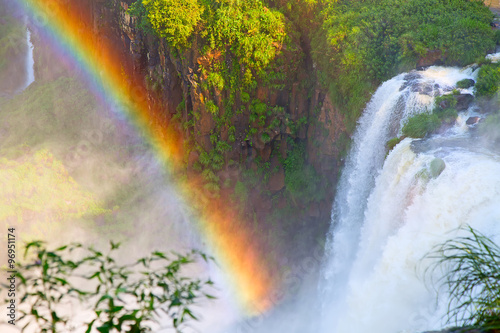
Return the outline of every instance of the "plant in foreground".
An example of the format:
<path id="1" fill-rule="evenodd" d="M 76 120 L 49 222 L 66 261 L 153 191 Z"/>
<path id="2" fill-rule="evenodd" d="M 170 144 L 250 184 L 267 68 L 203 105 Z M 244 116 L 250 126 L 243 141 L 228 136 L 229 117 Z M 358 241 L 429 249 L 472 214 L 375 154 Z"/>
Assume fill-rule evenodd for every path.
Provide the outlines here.
<path id="1" fill-rule="evenodd" d="M 468 235 L 449 240 L 435 248 L 426 258 L 438 260 L 427 269 L 427 273 L 432 273 L 439 268 L 444 269 L 445 274 L 441 280 L 441 286 L 446 288 L 449 294 L 448 313 L 448 322 L 464 327 L 471 327 L 489 331 L 500 329 L 500 247 L 490 239 L 472 228 L 467 226 Z"/>
<path id="2" fill-rule="evenodd" d="M 119 264 L 114 255 L 120 244 L 111 242 L 109 251 L 105 253 L 75 242 L 50 251 L 42 241 L 34 241 L 26 245 L 24 257 L 28 264 L 18 264 L 16 279 L 18 283 L 17 289 L 21 316 L 19 320 L 25 324 L 21 331 L 52 332 L 64 332 L 83 327 L 88 332 L 96 330 L 102 333 L 115 332 L 150 332 L 160 324 L 161 314 L 169 317 L 177 333 L 189 319 L 197 319 L 190 307 L 203 299 L 214 297 L 205 292 L 206 287 L 213 284 L 210 280 L 194 279 L 183 275 L 185 267 L 194 262 L 199 257 L 206 261 L 212 259 L 200 252 L 194 251 L 184 255 L 173 253 L 169 256 L 161 252 L 155 252 L 130 264 Z M 76 307 L 80 313 L 88 314 L 87 319 L 78 323 L 69 315 L 67 309 L 72 306 Z"/>

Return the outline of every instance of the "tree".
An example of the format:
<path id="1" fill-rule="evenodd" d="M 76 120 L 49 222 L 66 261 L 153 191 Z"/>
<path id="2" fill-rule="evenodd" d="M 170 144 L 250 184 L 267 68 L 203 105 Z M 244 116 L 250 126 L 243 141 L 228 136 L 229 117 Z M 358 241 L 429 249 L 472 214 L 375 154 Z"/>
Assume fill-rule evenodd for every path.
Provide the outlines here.
<path id="1" fill-rule="evenodd" d="M 204 8 L 197 0 L 143 0 L 142 2 L 147 10 L 149 20 L 151 24 L 161 37 L 165 37 L 170 44 L 175 47 L 183 47 L 187 45 L 189 39 L 202 16 Z"/>

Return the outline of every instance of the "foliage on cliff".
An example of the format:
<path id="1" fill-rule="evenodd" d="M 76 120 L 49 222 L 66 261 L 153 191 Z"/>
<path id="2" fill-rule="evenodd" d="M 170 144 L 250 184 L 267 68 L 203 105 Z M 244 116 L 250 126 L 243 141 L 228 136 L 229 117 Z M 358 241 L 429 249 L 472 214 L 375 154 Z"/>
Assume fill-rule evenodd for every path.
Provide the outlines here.
<path id="1" fill-rule="evenodd" d="M 206 55 L 213 54 L 212 59 L 207 59 L 207 65 L 219 66 L 221 70 L 232 70 L 231 66 L 225 66 L 221 60 L 225 58 L 226 54 L 231 53 L 238 62 L 244 75 L 244 82 L 251 83 L 253 72 L 264 69 L 274 58 L 277 52 L 281 47 L 285 37 L 284 17 L 279 11 L 268 8 L 262 1 L 245 0 L 236 2 L 231 0 L 215 1 L 206 0 L 202 1 L 194 0 L 140 0 L 133 5 L 132 12 L 139 13 L 141 8 L 145 8 L 145 13 L 157 34 L 165 38 L 170 45 L 176 48 L 183 49 L 189 46 L 193 39 L 195 34 L 203 39 L 202 53 Z M 218 88 L 224 88 L 224 82 L 220 82 Z"/>

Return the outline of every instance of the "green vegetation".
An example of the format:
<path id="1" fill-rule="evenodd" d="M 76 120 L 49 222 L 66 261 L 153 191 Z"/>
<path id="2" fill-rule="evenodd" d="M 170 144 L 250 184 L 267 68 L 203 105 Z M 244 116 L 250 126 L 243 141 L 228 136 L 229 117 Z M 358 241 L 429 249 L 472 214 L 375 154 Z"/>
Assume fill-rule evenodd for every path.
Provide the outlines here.
<path id="1" fill-rule="evenodd" d="M 437 270 L 445 269 L 446 274 L 443 279 L 439 281 L 449 293 L 450 297 L 448 308 L 448 320 L 456 325 L 470 329 L 475 328 L 490 332 L 500 329 L 500 247 L 484 235 L 468 226 L 464 231 L 468 231 L 468 235 L 449 240 L 435 248 L 427 257 L 437 261 L 426 272 L 433 273 Z"/>
<path id="2" fill-rule="evenodd" d="M 388 152 L 390 152 L 396 145 L 400 143 L 403 139 L 401 136 L 401 138 L 397 137 L 395 137 L 387 141 L 386 146 Z"/>
<path id="3" fill-rule="evenodd" d="M 175 47 L 186 46 L 189 38 L 200 20 L 204 10 L 197 0 L 143 0 L 143 4 L 153 28 L 161 37 L 165 37 L 170 44 Z"/>
<path id="4" fill-rule="evenodd" d="M 465 65 L 473 62 L 495 47 L 494 33 L 489 25 L 493 18 L 492 14 L 482 1 L 454 0 L 370 0 L 363 1 L 329 0 L 322 12 L 324 30 L 317 33 L 315 40 L 315 48 L 324 51 L 315 53 L 318 62 L 329 77 L 335 78 L 329 82 L 330 90 L 337 103 L 347 105 L 346 111 L 353 112 L 362 108 L 369 97 L 368 92 L 376 87 L 379 83 L 404 70 L 414 68 L 417 59 L 424 58 L 432 51 L 437 52 L 445 64 Z"/>
<path id="5" fill-rule="evenodd" d="M 458 81 L 457 84 L 456 84 L 458 88 L 465 89 L 469 88 L 473 86 L 474 86 L 475 82 L 473 80 L 469 79 L 465 79 Z"/>
<path id="6" fill-rule="evenodd" d="M 89 332 L 94 328 L 101 333 L 122 332 L 151 332 L 158 323 L 160 310 L 171 319 L 171 323 L 177 333 L 190 320 L 197 319 L 191 308 L 192 305 L 213 297 L 205 292 L 206 287 L 213 285 L 210 280 L 202 280 L 185 276 L 183 270 L 198 259 L 209 260 L 203 253 L 193 251 L 185 255 L 176 254 L 168 255 L 159 251 L 129 264 L 120 264 L 116 252 L 120 245 L 112 242 L 107 253 L 75 243 L 69 244 L 50 251 L 43 242 L 35 241 L 26 245 L 24 258 L 27 263 L 17 263 L 17 288 L 21 318 L 29 323 L 20 331 L 54 332 L 68 332 L 74 327 L 82 328 Z M 85 322 L 76 322 L 65 309 L 69 304 L 78 304 L 78 311 L 85 311 L 88 315 Z M 3 287 L 8 289 L 8 284 L 2 283 Z"/>
<path id="7" fill-rule="evenodd" d="M 455 122 L 458 115 L 457 111 L 454 107 L 457 105 L 457 101 L 453 94 L 447 94 L 449 95 L 444 95 L 436 97 L 435 102 L 435 106 L 433 110 L 433 114 L 437 115 L 440 121 L 446 124 L 452 124 Z"/>
<path id="8" fill-rule="evenodd" d="M 413 116 L 404 125 L 402 130 L 403 136 L 406 136 L 414 138 L 422 138 L 436 131 L 442 124 L 446 124 L 450 125 L 455 123 L 458 113 L 455 108 L 457 104 L 457 100 L 455 96 L 458 91 L 454 91 L 453 94 L 449 94 L 436 97 L 434 107 L 432 113 L 424 113 Z M 394 138 L 392 142 L 388 142 L 387 145 L 397 143 Z"/>
<path id="9" fill-rule="evenodd" d="M 227 0 L 220 1 L 138 0 L 128 12 L 137 17 L 140 27 L 148 34 L 151 27 L 158 36 L 162 37 L 181 55 L 195 41 L 201 55 L 197 60 L 199 67 L 196 77 L 205 97 L 205 108 L 216 124 L 210 134 L 211 149 L 206 150 L 195 143 L 190 149 L 196 149 L 201 156 L 195 168 L 201 172 L 207 182 L 206 187 L 217 192 L 220 187 L 218 173 L 226 162 L 226 154 L 232 150 L 232 145 L 236 140 L 233 123 L 235 114 L 246 112 L 250 114 L 249 125 L 245 138 L 250 141 L 257 140 L 267 143 L 271 142 L 270 132 L 278 128 L 280 123 L 276 116 L 282 112 L 282 108 L 274 108 L 254 97 L 259 80 L 261 85 L 277 88 L 284 79 L 283 75 L 274 73 L 271 65 L 283 46 L 286 37 L 284 16 L 279 11 L 269 8 L 261 1 L 245 0 L 236 2 Z M 183 126 L 194 135 L 194 123 L 199 116 L 193 112 Z M 223 139 L 222 133 L 229 128 L 228 135 Z M 223 99 L 216 99 L 215 96 L 222 93 Z M 144 23 L 150 21 L 150 26 Z"/>
<path id="10" fill-rule="evenodd" d="M 289 145 L 292 149 L 289 149 L 288 155 L 284 162 L 285 176 L 285 185 L 288 193 L 293 200 L 298 200 L 305 204 L 322 200 L 325 195 L 325 185 L 312 166 L 306 164 L 306 155 L 305 144 L 301 142 L 295 143 L 289 140 Z"/>
<path id="11" fill-rule="evenodd" d="M 500 64 L 484 64 L 479 70 L 477 82 L 475 86 L 475 93 L 477 97 L 492 97 L 498 90 L 500 82 Z"/>
<path id="12" fill-rule="evenodd" d="M 409 119 L 403 127 L 402 132 L 404 136 L 415 138 L 422 138 L 438 129 L 440 125 L 439 119 L 437 115 L 433 114 L 422 113 L 414 116 Z"/>
<path id="13" fill-rule="evenodd" d="M 196 108 L 177 115 L 188 136 L 186 151 L 197 151 L 199 158 L 192 168 L 202 174 L 209 189 L 219 192 L 223 185 L 229 187 L 238 185 L 238 197 L 244 197 L 253 191 L 242 191 L 257 179 L 268 180 L 276 168 L 265 167 L 269 161 L 269 150 L 275 155 L 279 139 L 294 142 L 282 155 L 278 169 L 285 170 L 285 191 L 279 191 L 297 206 L 321 200 L 325 192 L 320 185 L 319 175 L 306 161 L 305 147 L 319 147 L 318 142 L 306 142 L 310 137 L 306 131 L 315 119 L 314 113 L 302 112 L 299 117 L 291 107 L 301 108 L 314 100 L 315 92 L 320 91 L 322 97 L 327 90 L 334 107 L 341 111 L 343 123 L 339 141 L 333 144 L 340 157 L 344 154 L 357 120 L 371 93 L 381 82 L 402 71 L 414 68 L 422 58 L 428 62 L 440 60 L 447 64 L 465 65 L 476 60 L 494 47 L 496 37 L 490 26 L 493 16 L 487 7 L 479 0 L 290 0 L 219 0 L 137 0 L 129 11 L 137 20 L 138 26 L 147 34 L 152 32 L 162 37 L 175 61 L 193 70 L 190 80 L 196 88 Z M 452 123 L 457 118 L 454 105 L 440 109 L 436 107 L 433 115 L 422 115 L 410 120 L 403 130 L 406 135 L 422 137 L 437 129 L 441 123 Z M 226 180 L 222 171 L 232 159 L 239 159 L 231 152 L 240 145 L 252 151 L 251 160 L 240 160 L 242 177 L 238 182 Z"/>
<path id="14" fill-rule="evenodd" d="M 230 84 L 241 84 L 222 79 L 230 72 L 235 75 L 234 69 L 221 61 L 228 54 L 238 61 L 235 65 L 244 74 L 240 77 L 247 86 L 252 86 L 254 74 L 266 67 L 275 57 L 286 35 L 283 15 L 277 11 L 266 7 L 263 2 L 246 0 L 236 2 L 227 0 L 222 1 L 172 0 L 138 0 L 129 12 L 142 20 L 146 16 L 157 34 L 165 38 L 170 45 L 181 50 L 187 47 L 195 32 L 201 43 L 200 48 L 205 58 L 202 65 L 203 69 L 202 74 L 208 76 L 216 74 L 218 84 L 215 85 L 221 90 L 224 85 L 224 81 Z"/>

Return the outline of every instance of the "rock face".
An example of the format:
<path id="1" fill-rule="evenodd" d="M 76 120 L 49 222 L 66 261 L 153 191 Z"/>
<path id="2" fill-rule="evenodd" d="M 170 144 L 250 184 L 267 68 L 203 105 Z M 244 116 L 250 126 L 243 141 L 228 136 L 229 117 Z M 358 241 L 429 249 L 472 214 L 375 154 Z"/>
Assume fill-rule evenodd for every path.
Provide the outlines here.
<path id="1" fill-rule="evenodd" d="M 234 127 L 234 136 L 236 140 L 231 145 L 231 150 L 225 154 L 225 161 L 243 161 L 242 168 L 251 166 L 255 158 L 261 163 L 277 164 L 272 159 L 278 148 L 282 159 L 287 158 L 287 139 L 305 143 L 308 164 L 312 165 L 325 183 L 332 184 L 323 202 L 318 203 L 318 213 L 310 214 L 316 219 L 329 220 L 334 185 L 340 164 L 339 154 L 343 147 L 336 142 L 343 137 L 346 145 L 348 136 L 344 125 L 343 116 L 319 87 L 303 85 L 304 82 L 314 82 L 309 42 L 304 35 L 299 39 L 292 38 L 295 51 L 282 51 L 283 62 L 296 65 L 290 70 L 282 69 L 287 77 L 282 88 L 276 89 L 259 84 L 255 92 L 250 93 L 250 100 L 259 100 L 270 108 L 279 107 L 284 111 L 272 117 L 263 124 L 256 125 L 250 118 L 250 111 L 237 101 L 234 109 L 244 109 L 241 113 L 233 115 L 230 122 Z M 207 152 L 215 147 L 210 136 L 216 132 L 217 124 L 207 107 L 207 101 L 213 99 L 220 113 L 226 112 L 223 101 L 229 98 L 229 92 L 203 89 L 200 68 L 211 58 L 216 58 L 218 54 L 202 55 L 197 46 L 201 42 L 195 39 L 191 47 L 180 54 L 176 51 L 171 49 L 165 41 L 149 35 L 145 35 L 137 28 L 135 19 L 125 12 L 133 0 L 123 0 L 114 9 L 114 15 L 119 17 L 118 25 L 109 29 L 118 33 L 123 46 L 132 56 L 136 69 L 152 80 L 158 82 L 160 88 L 150 92 L 149 101 L 164 105 L 166 114 L 172 116 L 183 100 L 182 118 L 185 122 L 190 121 L 194 123 L 194 129 L 190 134 L 195 142 Z M 283 166 L 276 166 L 278 172 L 272 174 L 262 190 L 276 193 L 286 188 Z M 226 139 L 229 135 L 226 129 L 220 132 L 221 139 Z M 250 126 L 256 128 L 256 133 L 249 135 L 248 130 Z M 280 125 L 271 129 L 268 125 L 274 121 Z M 290 123 L 297 124 L 292 128 Z"/>
<path id="2" fill-rule="evenodd" d="M 443 65 L 444 63 L 445 56 L 441 50 L 430 50 L 428 51 L 427 51 L 426 55 L 418 60 L 416 68 L 419 69 L 423 69 L 430 66 L 437 65 Z"/>
<path id="3" fill-rule="evenodd" d="M 186 156 L 186 171 L 195 173 L 204 152 L 209 152 L 216 148 L 217 141 L 222 140 L 230 144 L 230 149 L 223 153 L 223 168 L 214 175 L 220 180 L 220 187 L 240 181 L 246 172 L 269 166 L 265 180 L 260 180 L 259 185 L 248 189 L 251 206 L 247 208 L 253 220 L 266 221 L 276 208 L 287 210 L 290 206 L 303 215 L 293 217 L 308 223 L 320 224 L 328 228 L 336 180 L 341 163 L 340 153 L 345 150 L 349 140 L 343 113 L 332 102 L 318 82 L 312 60 L 310 42 L 306 33 L 290 37 L 293 47 L 284 47 L 279 54 L 281 66 L 277 69 L 286 76 L 279 87 L 271 87 L 260 81 L 246 99 L 252 101 L 257 100 L 268 108 L 278 108 L 282 111 L 275 113 L 262 124 L 252 121 L 249 107 L 236 98 L 234 110 L 226 110 L 224 102 L 230 97 L 228 89 L 204 88 L 202 68 L 207 62 L 219 57 L 218 53 L 202 54 L 199 40 L 195 38 L 189 48 L 183 51 L 174 50 L 162 39 L 138 29 L 136 18 L 129 15 L 127 11 L 134 0 L 109 1 L 99 0 L 77 1 L 58 0 L 63 1 L 76 13 L 99 45 L 111 45 L 123 55 L 124 66 L 130 67 L 149 87 L 146 98 L 151 108 L 162 109 L 165 119 L 180 118 L 181 122 L 190 126 L 187 130 L 179 125 L 178 129 L 192 145 L 201 149 L 191 149 Z M 306 204 L 288 197 L 284 163 L 293 147 L 290 142 L 305 148 L 305 162 L 315 170 L 319 183 L 327 190 L 322 198 Z M 65 65 L 55 66 L 46 66 L 54 57 L 51 50 L 43 46 L 41 39 L 34 42 L 37 62 L 35 73 L 37 80 L 50 80 L 67 72 Z M 219 126 L 210 109 L 216 106 L 220 115 L 232 111 L 228 126 Z M 249 133 L 249 128 L 254 128 L 256 133 Z M 206 101 L 213 101 L 213 105 L 208 105 Z M 235 61 L 228 57 L 225 62 Z M 279 204 L 271 204 L 271 200 Z"/>

